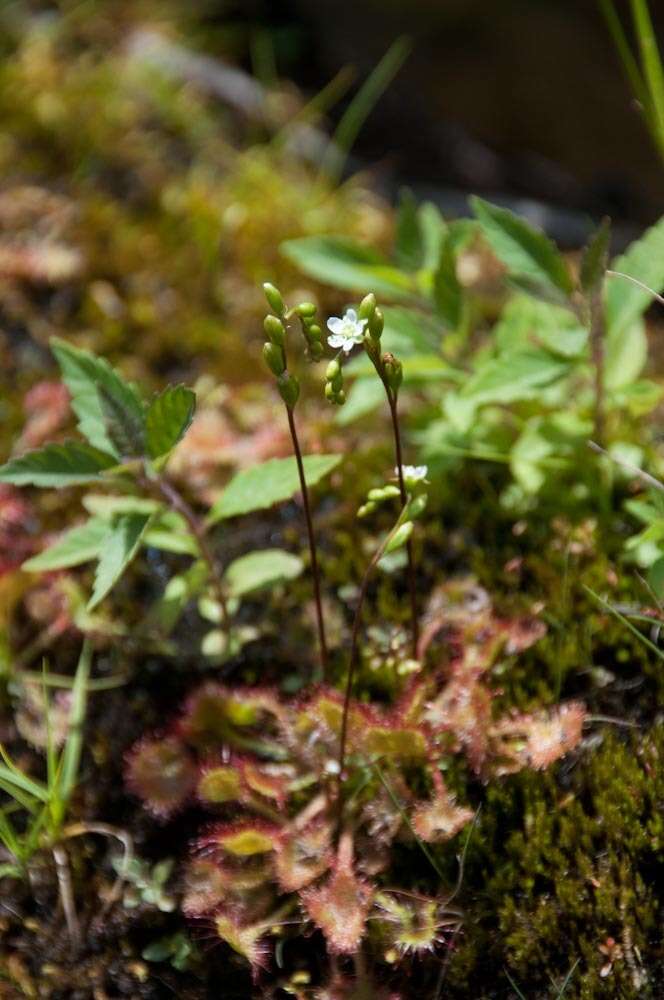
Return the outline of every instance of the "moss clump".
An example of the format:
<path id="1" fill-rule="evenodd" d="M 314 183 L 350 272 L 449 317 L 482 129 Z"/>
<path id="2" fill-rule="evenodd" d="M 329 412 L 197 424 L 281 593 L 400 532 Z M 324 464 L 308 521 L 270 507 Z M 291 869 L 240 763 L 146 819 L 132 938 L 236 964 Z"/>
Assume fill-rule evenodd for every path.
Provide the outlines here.
<path id="1" fill-rule="evenodd" d="M 467 899 L 473 899 L 466 916 L 466 931 L 452 957 L 448 980 L 451 996 L 486 996 L 486 971 L 505 969 L 527 997 L 555 996 L 573 967 L 564 995 L 568 999 L 661 997 L 663 982 L 656 972 L 662 961 L 662 901 L 658 887 L 664 874 L 664 731 L 656 730 L 624 741 L 608 733 L 597 750 L 580 759 L 572 771 L 542 774 L 524 773 L 487 789 L 486 804 L 470 851 L 465 879 Z"/>

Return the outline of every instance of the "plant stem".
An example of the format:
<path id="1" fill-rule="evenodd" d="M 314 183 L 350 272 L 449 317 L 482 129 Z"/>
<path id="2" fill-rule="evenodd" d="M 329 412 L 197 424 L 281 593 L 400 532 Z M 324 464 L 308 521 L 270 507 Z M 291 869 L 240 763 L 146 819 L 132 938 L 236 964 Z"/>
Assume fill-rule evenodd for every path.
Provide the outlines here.
<path id="1" fill-rule="evenodd" d="M 379 562 L 395 533 L 401 525 L 406 506 L 405 504 L 397 522 L 376 551 L 367 568 L 361 583 L 359 596 L 352 628 L 348 672 L 344 698 L 339 747 L 337 781 L 337 823 L 336 836 L 338 841 L 341 834 L 343 815 L 343 797 L 342 792 L 348 732 L 348 724 L 350 704 L 354 678 L 358 655 L 359 635 L 363 608 L 370 579 L 372 572 Z"/>
<path id="2" fill-rule="evenodd" d="M 52 852 L 55 863 L 60 897 L 62 905 L 71 946 L 76 950 L 80 947 L 81 939 L 80 927 L 76 913 L 69 861 L 65 849 L 60 845 L 53 845 Z"/>
<path id="3" fill-rule="evenodd" d="M 320 588 L 320 579 L 315 540 L 308 493 L 301 452 L 292 408 L 287 405 L 288 423 L 297 465 L 301 489 L 309 547 L 318 633 L 321 670 L 323 679 L 327 672 L 328 654 L 325 631 Z"/>
<path id="4" fill-rule="evenodd" d="M 404 481 L 403 470 L 403 460 L 400 429 L 398 419 L 397 400 L 384 379 L 383 381 L 388 400 L 394 437 L 396 462 L 401 505 L 405 507 L 407 500 L 407 494 Z M 406 546 L 408 562 L 408 582 L 410 601 L 411 623 L 411 642 L 412 656 L 416 660 L 419 641 L 419 629 L 417 603 L 416 579 L 412 541 L 410 538 Z"/>
<path id="5" fill-rule="evenodd" d="M 142 479 L 143 484 L 147 487 L 150 492 L 155 492 L 167 503 L 170 508 L 182 516 L 198 545 L 202 557 L 208 567 L 212 585 L 222 613 L 222 621 L 230 645 L 230 634 L 231 628 L 227 602 L 223 587 L 221 575 L 216 559 L 209 543 L 204 525 L 184 498 L 172 484 L 161 475 L 151 476 L 146 475 Z"/>

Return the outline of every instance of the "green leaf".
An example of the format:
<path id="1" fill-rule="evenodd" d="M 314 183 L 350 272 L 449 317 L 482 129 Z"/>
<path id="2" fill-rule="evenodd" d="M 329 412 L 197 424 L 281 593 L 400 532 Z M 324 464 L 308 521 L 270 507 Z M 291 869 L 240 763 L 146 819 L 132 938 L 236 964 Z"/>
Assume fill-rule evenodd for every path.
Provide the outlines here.
<path id="1" fill-rule="evenodd" d="M 108 521 L 98 517 L 92 517 L 85 523 L 69 530 L 47 549 L 23 563 L 22 569 L 34 572 L 49 571 L 76 566 L 97 558 L 108 532 Z"/>
<path id="2" fill-rule="evenodd" d="M 470 202 L 473 211 L 480 224 L 484 235 L 496 256 L 505 266 L 509 273 L 530 278 L 536 281 L 552 284 L 568 295 L 573 291 L 572 282 L 564 260 L 554 245 L 544 233 L 531 226 L 513 212 L 489 203 L 477 197 L 471 197 Z"/>
<path id="3" fill-rule="evenodd" d="M 141 407 L 141 412 L 137 413 L 125 408 L 120 400 L 103 385 L 99 385 L 98 392 L 100 401 L 105 420 L 108 436 L 117 452 L 123 458 L 133 458 L 143 456 L 145 452 L 145 434 L 144 415 Z"/>
<path id="4" fill-rule="evenodd" d="M 460 220 L 451 224 L 447 233 L 441 243 L 439 258 L 433 280 L 433 298 L 435 307 L 438 314 L 450 329 L 455 330 L 461 326 L 464 307 L 464 292 L 457 276 L 457 262 L 459 254 L 468 244 L 476 232 L 476 223 L 466 220 Z"/>
<path id="5" fill-rule="evenodd" d="M 612 391 L 625 387 L 636 380 L 642 371 L 647 361 L 648 347 L 647 337 L 643 320 L 637 319 L 626 329 L 614 327 L 609 329 L 606 344 L 604 374 L 604 382 L 607 390 Z"/>
<path id="6" fill-rule="evenodd" d="M 542 465 L 542 461 L 550 456 L 554 449 L 553 443 L 541 433 L 541 423 L 538 417 L 526 424 L 523 431 L 514 444 L 510 452 L 510 467 L 514 477 L 527 493 L 536 493 L 546 480 L 546 473 Z"/>
<path id="7" fill-rule="evenodd" d="M 570 364 L 547 351 L 528 348 L 518 350 L 508 351 L 499 357 L 488 359 L 464 386 L 460 393 L 461 398 L 472 399 L 475 405 L 491 403 L 508 403 L 531 398 L 536 395 L 538 390 L 567 374 Z"/>
<path id="8" fill-rule="evenodd" d="M 208 524 L 213 524 L 223 519 L 267 508 L 290 497 L 301 488 L 295 458 L 273 459 L 239 472 L 231 481 L 213 506 L 208 517 Z M 325 476 L 340 464 L 343 456 L 336 454 L 305 456 L 303 462 L 307 486 L 314 486 Z"/>
<path id="9" fill-rule="evenodd" d="M 431 272 L 437 267 L 443 241 L 448 230 L 447 224 L 437 206 L 432 202 L 425 202 L 418 209 L 418 220 L 422 243 L 422 267 Z"/>
<path id="10" fill-rule="evenodd" d="M 196 394 L 184 385 L 168 386 L 168 387 L 151 402 L 146 415 L 146 433 L 148 454 L 153 459 L 157 459 L 169 453 L 174 446 L 184 437 L 193 419 L 196 403 Z"/>
<path id="11" fill-rule="evenodd" d="M 370 290 L 390 298 L 408 298 L 414 291 L 411 279 L 374 251 L 345 237 L 329 236 L 312 236 L 281 243 L 281 253 L 305 274 L 323 283 L 343 289 L 365 293 Z"/>
<path id="12" fill-rule="evenodd" d="M 585 351 L 588 339 L 588 330 L 580 325 L 574 315 L 570 311 L 524 295 L 516 295 L 507 302 L 493 333 L 499 352 L 528 347 L 536 343 L 555 354 L 571 358 L 579 356 Z"/>
<path id="13" fill-rule="evenodd" d="M 109 525 L 107 537 L 103 543 L 96 571 L 93 592 L 87 607 L 88 612 L 93 610 L 106 596 L 121 576 L 138 551 L 142 537 L 152 515 L 137 513 L 124 513 L 116 516 Z"/>
<path id="14" fill-rule="evenodd" d="M 301 574 L 303 567 L 301 559 L 283 550 L 277 549 L 268 549 L 253 552 L 237 559 L 228 566 L 225 575 L 225 580 L 232 596 L 240 598 L 249 593 L 266 588 L 283 581 L 293 580 Z"/>
<path id="15" fill-rule="evenodd" d="M 395 255 L 398 266 L 407 272 L 416 272 L 422 266 L 423 258 L 423 248 L 417 206 L 414 196 L 408 188 L 404 188 L 400 193 L 400 198 L 396 224 Z"/>
<path id="16" fill-rule="evenodd" d="M 19 486 L 30 485 L 41 487 L 60 487 L 83 484 L 100 479 L 103 473 L 117 465 L 116 458 L 85 443 L 72 441 L 61 444 L 46 445 L 43 449 L 28 452 L 22 456 L 11 460 L 0 468 L 0 481 Z"/>
<path id="17" fill-rule="evenodd" d="M 72 397 L 72 407 L 77 416 L 80 431 L 94 447 L 120 458 L 128 437 L 134 437 L 143 426 L 144 416 L 143 404 L 135 389 L 105 360 L 58 338 L 51 338 L 50 345 L 61 370 L 63 380 Z"/>
<path id="18" fill-rule="evenodd" d="M 659 294 L 664 286 L 664 216 L 638 240 L 633 243 L 624 254 L 613 261 L 611 265 L 612 271 L 627 275 L 644 284 L 647 288 L 637 285 L 625 278 L 614 275 L 608 275 L 606 295 L 606 319 L 610 336 L 617 336 L 631 326 L 637 320 L 653 301 L 653 295 L 650 289 Z"/>
<path id="19" fill-rule="evenodd" d="M 346 426 L 358 419 L 370 413 L 386 401 L 384 388 L 380 381 L 374 376 L 358 378 L 349 390 L 346 402 L 338 411 L 335 417 L 335 423 L 339 426 Z"/>
<path id="20" fill-rule="evenodd" d="M 592 293 L 600 287 L 605 275 L 608 265 L 608 255 L 611 231 L 609 219 L 605 218 L 590 240 L 583 254 L 580 269 L 580 280 L 583 291 L 587 293 Z"/>

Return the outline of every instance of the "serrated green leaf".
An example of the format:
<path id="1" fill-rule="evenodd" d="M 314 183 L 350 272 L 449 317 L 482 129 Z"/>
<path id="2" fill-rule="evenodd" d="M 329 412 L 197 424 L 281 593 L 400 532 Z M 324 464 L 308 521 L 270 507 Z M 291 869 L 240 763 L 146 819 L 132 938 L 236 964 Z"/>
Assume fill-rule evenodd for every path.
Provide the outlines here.
<path id="1" fill-rule="evenodd" d="M 496 358 L 488 359 L 463 387 L 460 393 L 461 398 L 471 400 L 477 405 L 492 403 L 508 403 L 531 398 L 541 389 L 569 372 L 569 363 L 544 350 L 524 348 L 519 350 L 509 351 Z"/>
<path id="2" fill-rule="evenodd" d="M 611 231 L 609 219 L 604 219 L 599 227 L 591 238 L 583 254 L 580 269 L 580 280 L 583 291 L 587 293 L 591 293 L 599 288 L 604 278 L 608 263 L 608 255 Z"/>
<path id="3" fill-rule="evenodd" d="M 182 385 L 168 387 L 151 402 L 146 415 L 146 434 L 148 455 L 153 459 L 157 459 L 169 453 L 185 435 L 193 419 L 196 403 L 196 395 L 192 390 Z"/>
<path id="4" fill-rule="evenodd" d="M 343 289 L 365 293 L 370 290 L 377 294 L 399 299 L 408 298 L 414 291 L 412 280 L 371 249 L 344 237 L 330 236 L 312 236 L 281 243 L 280 251 L 305 274 L 323 283 Z"/>
<path id="5" fill-rule="evenodd" d="M 269 587 L 280 582 L 294 579 L 301 574 L 303 567 L 301 559 L 283 550 L 277 549 L 268 549 L 253 552 L 234 560 L 228 567 L 225 573 L 225 581 L 232 596 L 240 598 L 249 593 Z"/>
<path id="6" fill-rule="evenodd" d="M 571 278 L 564 260 L 551 240 L 541 231 L 533 227 L 513 212 L 487 202 L 477 197 L 472 197 L 469 202 L 487 241 L 495 254 L 511 274 L 523 276 L 539 282 L 549 283 L 569 295 L 573 289 Z"/>
<path id="7" fill-rule="evenodd" d="M 116 516 L 108 526 L 108 533 L 102 544 L 99 561 L 96 570 L 93 592 L 87 607 L 88 612 L 93 610 L 106 596 L 121 576 L 138 551 L 143 535 L 152 515 L 137 513 L 124 513 Z"/>
<path id="8" fill-rule="evenodd" d="M 214 524 L 223 519 L 267 508 L 291 497 L 300 489 L 299 477 L 295 458 L 273 459 L 239 472 L 231 481 L 213 506 L 207 520 L 208 524 Z M 344 456 L 336 454 L 306 456 L 303 461 L 307 486 L 314 486 L 326 475 L 339 465 Z"/>
<path id="9" fill-rule="evenodd" d="M 76 566 L 97 558 L 108 532 L 108 521 L 98 517 L 92 517 L 88 521 L 69 530 L 47 549 L 23 563 L 22 569 L 32 572 L 49 571 Z"/>
<path id="10" fill-rule="evenodd" d="M 63 380 L 72 397 L 72 408 L 78 418 L 79 429 L 91 445 L 118 458 L 121 453 L 114 443 L 109 430 L 109 400 L 113 401 L 114 408 L 126 414 L 136 426 L 143 423 L 144 415 L 143 404 L 135 389 L 104 359 L 58 338 L 51 338 L 50 345 L 61 370 Z M 106 404 L 102 400 L 102 388 L 106 398 Z"/>
<path id="11" fill-rule="evenodd" d="M 20 457 L 12 459 L 0 468 L 0 481 L 19 486 L 30 485 L 41 487 L 60 487 L 83 484 L 100 479 L 104 472 L 118 464 L 114 456 L 99 450 L 83 442 L 72 441 L 61 444 L 52 444 L 38 450 L 28 452 Z"/>
<path id="12" fill-rule="evenodd" d="M 607 282 L 606 299 L 606 317 L 609 336 L 617 336 L 628 328 L 646 310 L 653 300 L 652 291 L 659 294 L 664 286 L 664 216 L 638 240 L 631 244 L 626 253 L 615 259 L 611 265 L 612 271 L 627 275 L 642 283 L 646 288 L 637 285 L 625 278 L 609 275 Z"/>
<path id="13" fill-rule="evenodd" d="M 98 392 L 108 436 L 118 454 L 124 458 L 142 457 L 145 453 L 145 425 L 142 407 L 139 413 L 125 408 L 122 401 L 103 384 L 98 386 Z"/>

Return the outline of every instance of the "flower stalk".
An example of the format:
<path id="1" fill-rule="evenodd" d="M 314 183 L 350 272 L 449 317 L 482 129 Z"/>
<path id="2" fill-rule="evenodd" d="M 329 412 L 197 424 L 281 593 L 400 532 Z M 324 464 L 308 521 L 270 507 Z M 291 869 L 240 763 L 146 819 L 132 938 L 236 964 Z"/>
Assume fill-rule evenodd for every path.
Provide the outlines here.
<path id="1" fill-rule="evenodd" d="M 316 309 L 312 303 L 302 303 L 287 312 L 280 291 L 267 282 L 263 287 L 267 301 L 274 313 L 265 316 L 264 329 L 268 339 L 263 347 L 263 357 L 271 372 L 276 376 L 278 389 L 286 408 L 289 430 L 298 471 L 308 542 L 318 637 L 321 680 L 327 673 L 328 653 L 321 593 L 320 575 L 310 500 L 294 413 L 299 396 L 299 381 L 287 371 L 286 330 L 288 321 L 295 317 L 299 318 L 309 357 L 313 360 L 319 360 L 322 355 L 322 331 L 316 320 Z"/>

